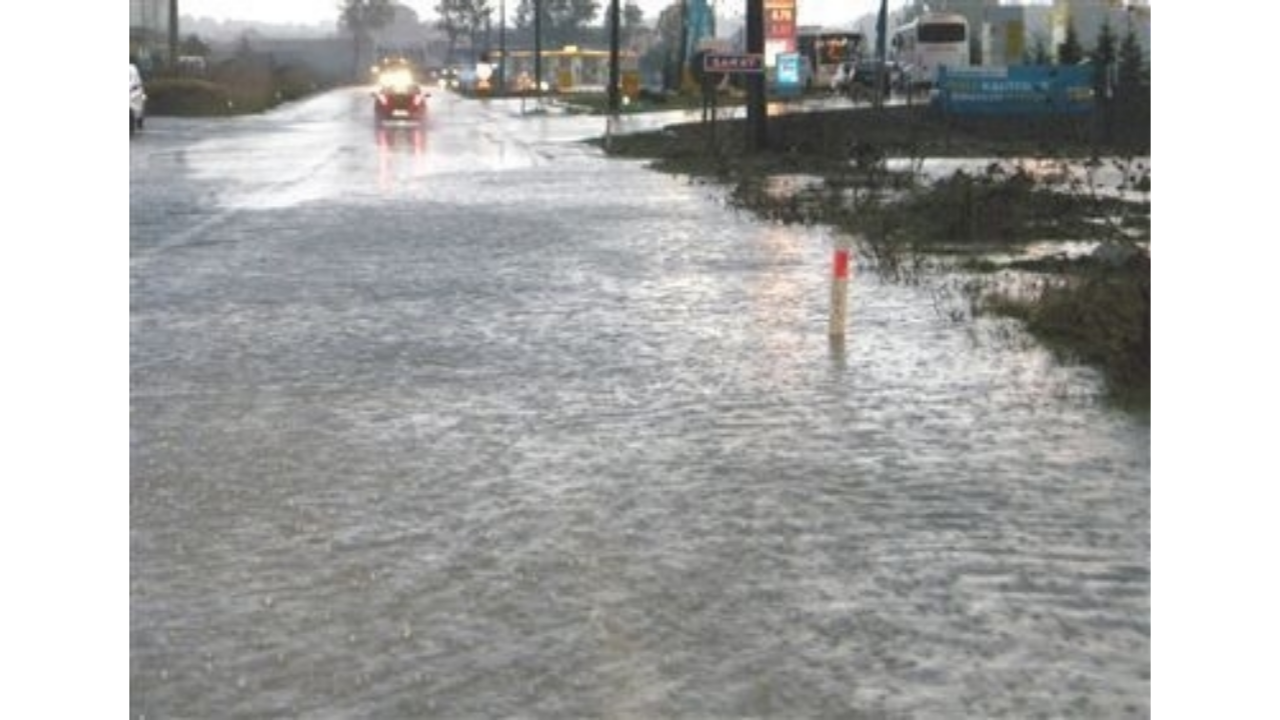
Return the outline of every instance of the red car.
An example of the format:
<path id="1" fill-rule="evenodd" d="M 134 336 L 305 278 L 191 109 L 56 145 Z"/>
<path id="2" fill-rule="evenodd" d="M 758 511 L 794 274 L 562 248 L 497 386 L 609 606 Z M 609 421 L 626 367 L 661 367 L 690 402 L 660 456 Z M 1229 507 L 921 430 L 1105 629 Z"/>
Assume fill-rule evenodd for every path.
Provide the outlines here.
<path id="1" fill-rule="evenodd" d="M 380 121 L 399 119 L 419 121 L 425 118 L 427 110 L 427 100 L 429 96 L 418 83 L 408 68 L 394 68 L 383 71 L 379 76 L 377 88 L 374 92 L 375 116 Z"/>

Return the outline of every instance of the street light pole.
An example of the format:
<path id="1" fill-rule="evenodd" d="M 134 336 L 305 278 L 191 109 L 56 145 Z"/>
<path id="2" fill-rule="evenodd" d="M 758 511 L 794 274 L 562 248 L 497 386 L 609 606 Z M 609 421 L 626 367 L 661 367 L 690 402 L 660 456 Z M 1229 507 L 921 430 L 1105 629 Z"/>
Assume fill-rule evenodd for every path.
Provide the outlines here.
<path id="1" fill-rule="evenodd" d="M 752 73 L 747 76 L 748 97 L 747 102 L 747 150 L 757 152 L 765 149 L 767 142 L 765 78 L 763 73 Z M 764 23 L 763 0 L 747 0 L 746 35 L 747 53 L 762 56 L 764 52 Z"/>
<path id="2" fill-rule="evenodd" d="M 505 95 L 507 88 L 505 73 L 507 61 L 506 38 L 506 29 L 505 0 L 500 0 L 500 17 L 499 40 L 500 50 L 498 72 L 499 93 Z"/>
<path id="3" fill-rule="evenodd" d="M 177 63 L 178 52 L 179 20 L 179 0 L 169 0 L 168 37 L 168 47 L 169 55 L 168 59 L 169 69 L 171 73 L 175 71 Z"/>
<path id="4" fill-rule="evenodd" d="M 534 83 L 536 96 L 541 100 L 542 92 L 542 0 L 533 0 L 534 10 Z"/>
<path id="5" fill-rule="evenodd" d="M 616 116 L 620 111 L 620 79 L 619 56 L 620 32 L 619 28 L 621 15 L 620 10 L 620 0 L 611 0 L 609 9 L 610 27 L 609 85 L 608 90 L 608 99 L 609 113 Z"/>
<path id="6" fill-rule="evenodd" d="M 882 108 L 884 103 L 883 90 L 884 86 L 887 81 L 886 75 L 888 71 L 886 65 L 887 61 L 888 31 L 888 0 L 881 0 L 877 18 L 876 30 L 877 34 L 876 41 L 876 73 L 873 81 L 875 85 L 872 95 L 876 108 Z"/>
<path id="7" fill-rule="evenodd" d="M 679 44 L 677 51 L 677 60 L 675 88 L 681 92 L 685 89 L 686 65 L 687 61 L 686 50 L 688 43 L 689 23 L 688 0 L 681 0 L 680 9 L 680 16 L 681 26 Z"/>

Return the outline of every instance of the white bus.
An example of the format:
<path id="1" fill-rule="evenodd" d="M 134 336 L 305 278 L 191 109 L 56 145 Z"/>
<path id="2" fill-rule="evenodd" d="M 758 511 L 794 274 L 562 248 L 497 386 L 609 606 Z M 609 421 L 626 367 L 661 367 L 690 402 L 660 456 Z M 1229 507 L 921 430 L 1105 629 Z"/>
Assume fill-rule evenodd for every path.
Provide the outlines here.
<path id="1" fill-rule="evenodd" d="M 956 68 L 970 66 L 969 24 L 963 15 L 951 13 L 926 13 L 918 18 L 895 29 L 891 41 L 893 57 L 901 66 L 905 81 L 914 86 L 932 86 L 937 79 L 938 67 L 945 66 Z"/>

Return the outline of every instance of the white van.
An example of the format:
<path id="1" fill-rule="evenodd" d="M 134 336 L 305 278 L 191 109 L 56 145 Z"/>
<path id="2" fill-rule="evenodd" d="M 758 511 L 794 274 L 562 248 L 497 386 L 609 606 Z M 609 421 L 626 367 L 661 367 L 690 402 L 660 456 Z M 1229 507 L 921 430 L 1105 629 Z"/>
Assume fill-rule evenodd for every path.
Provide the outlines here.
<path id="1" fill-rule="evenodd" d="M 143 127 L 146 113 L 146 95 L 141 75 L 136 65 L 130 62 L 130 136 Z"/>

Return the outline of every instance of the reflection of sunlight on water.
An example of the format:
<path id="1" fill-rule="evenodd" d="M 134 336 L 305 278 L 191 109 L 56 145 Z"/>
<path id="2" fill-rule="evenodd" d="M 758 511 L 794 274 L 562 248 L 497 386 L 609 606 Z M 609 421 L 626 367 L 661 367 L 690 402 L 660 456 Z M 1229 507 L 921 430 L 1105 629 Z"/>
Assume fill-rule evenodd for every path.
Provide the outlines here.
<path id="1" fill-rule="evenodd" d="M 802 174 L 778 174 L 766 176 L 763 188 L 765 193 L 774 198 L 784 198 L 792 196 L 802 191 L 820 187 L 825 183 L 821 176 Z"/>
<path id="2" fill-rule="evenodd" d="M 805 259 L 800 235 L 786 228 L 770 228 L 761 237 L 762 266 L 760 272 L 753 274 L 746 289 L 748 305 L 759 342 L 773 361 L 765 364 L 773 375 L 784 375 L 790 372 L 794 363 L 806 356 L 801 347 L 804 333 L 793 332 L 795 328 L 803 328 L 808 324 L 804 315 L 813 286 L 803 282 Z"/>
<path id="3" fill-rule="evenodd" d="M 219 138 L 199 143 L 188 150 L 194 177 L 220 181 L 226 178 L 236 178 L 235 182 L 224 186 L 214 199 L 223 206 L 247 209 L 272 209 L 296 206 L 325 196 L 331 189 L 323 181 L 334 161 L 342 152 L 342 146 L 336 143 L 317 153 L 313 137 L 303 132 L 285 135 L 263 134 L 230 139 Z"/>

